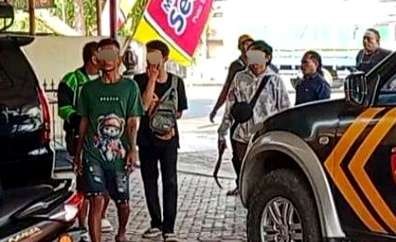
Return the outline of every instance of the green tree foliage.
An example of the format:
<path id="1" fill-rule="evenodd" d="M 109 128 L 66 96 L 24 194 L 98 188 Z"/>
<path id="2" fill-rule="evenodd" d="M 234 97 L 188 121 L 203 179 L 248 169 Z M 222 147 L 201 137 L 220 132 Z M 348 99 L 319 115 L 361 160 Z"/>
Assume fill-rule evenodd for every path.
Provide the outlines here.
<path id="1" fill-rule="evenodd" d="M 77 16 L 76 11 L 75 0 L 55 0 L 55 7 L 52 11 L 54 15 L 58 16 L 60 18 L 71 27 L 76 28 L 77 21 L 76 16 Z M 96 35 L 97 28 L 96 23 L 96 0 L 84 0 L 83 3 L 85 28 L 85 32 L 88 36 L 92 35 Z M 105 0 L 101 0 L 102 6 L 103 6 Z"/>
<path id="2" fill-rule="evenodd" d="M 57 16 L 62 20 L 68 25 L 75 29 L 77 29 L 76 23 L 78 22 L 76 18 L 79 14 L 76 13 L 77 9 L 75 5 L 77 3 L 73 0 L 54 0 L 55 7 L 49 10 L 51 14 Z M 82 0 L 84 14 L 82 15 L 85 25 L 85 29 L 84 31 L 86 36 L 96 35 L 97 31 L 96 18 L 96 0 Z M 14 25 L 8 30 L 12 31 L 29 32 L 29 18 L 28 14 L 26 10 L 26 6 L 27 0 L 14 0 L 14 4 L 19 8 L 14 10 L 16 15 Z M 53 33 L 46 25 L 46 24 L 36 19 L 36 32 L 39 33 Z M 102 7 L 104 4 L 105 0 L 101 0 Z"/>
<path id="3" fill-rule="evenodd" d="M 53 9 L 51 9 L 52 14 L 56 15 L 57 16 L 64 21 L 68 25 L 73 27 L 75 24 L 75 16 L 74 3 L 73 5 L 74 0 L 55 0 L 55 8 Z"/>

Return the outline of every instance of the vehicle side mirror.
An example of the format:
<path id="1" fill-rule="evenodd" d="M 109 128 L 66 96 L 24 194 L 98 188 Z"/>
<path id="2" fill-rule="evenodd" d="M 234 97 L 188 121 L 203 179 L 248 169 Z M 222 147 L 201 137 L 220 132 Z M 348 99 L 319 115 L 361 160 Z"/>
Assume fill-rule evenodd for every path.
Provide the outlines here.
<path id="1" fill-rule="evenodd" d="M 359 104 L 363 104 L 365 98 L 367 94 L 367 84 L 366 80 L 365 73 L 361 72 L 355 72 L 346 78 L 344 90 L 345 92 L 346 101 L 353 102 Z"/>
<path id="2" fill-rule="evenodd" d="M 1 32 L 9 28 L 13 24 L 14 20 L 14 9 L 12 5 L 6 2 L 0 2 L 0 24 L 1 22 L 0 28 L 0 32 Z"/>

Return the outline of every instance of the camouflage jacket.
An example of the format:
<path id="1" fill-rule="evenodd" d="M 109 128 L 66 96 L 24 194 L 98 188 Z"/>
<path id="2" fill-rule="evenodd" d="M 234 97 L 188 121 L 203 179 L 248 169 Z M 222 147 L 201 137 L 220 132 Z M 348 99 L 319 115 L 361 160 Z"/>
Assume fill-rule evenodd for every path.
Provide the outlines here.
<path id="1" fill-rule="evenodd" d="M 263 77 L 267 75 L 271 76 L 260 95 L 253 110 L 253 117 L 248 121 L 242 124 L 237 125 L 232 138 L 237 141 L 245 143 L 248 143 L 256 125 L 262 123 L 266 117 L 289 107 L 290 105 L 289 97 L 285 86 L 281 78 L 270 67 L 265 72 L 259 76 L 255 76 L 249 69 L 239 72 L 235 76 L 230 88 L 230 91 L 227 98 L 225 112 L 222 121 L 218 130 L 219 138 L 224 139 L 228 132 L 228 130 L 232 125 L 234 121 L 230 111 L 235 101 L 243 101 L 250 102 L 256 92 Z"/>

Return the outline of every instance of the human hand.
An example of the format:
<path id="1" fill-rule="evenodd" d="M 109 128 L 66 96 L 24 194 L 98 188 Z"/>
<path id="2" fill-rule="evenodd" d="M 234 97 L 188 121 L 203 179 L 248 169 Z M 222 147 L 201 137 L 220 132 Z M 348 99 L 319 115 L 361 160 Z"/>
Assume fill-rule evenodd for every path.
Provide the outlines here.
<path id="1" fill-rule="evenodd" d="M 148 64 L 147 69 L 147 74 L 150 82 L 154 82 L 157 81 L 158 78 L 160 73 L 159 69 L 159 65 Z"/>
<path id="2" fill-rule="evenodd" d="M 73 169 L 75 173 L 77 176 L 81 176 L 83 171 L 82 170 L 82 161 L 80 157 L 80 155 L 76 155 L 73 160 Z"/>
<path id="3" fill-rule="evenodd" d="M 214 119 L 217 113 L 216 110 L 212 110 L 209 116 L 210 122 L 214 123 Z"/>
<path id="4" fill-rule="evenodd" d="M 126 162 L 125 169 L 128 173 L 132 173 L 137 165 L 138 158 L 138 154 L 137 150 L 133 149 L 134 150 L 129 150 L 127 154 L 125 159 Z"/>

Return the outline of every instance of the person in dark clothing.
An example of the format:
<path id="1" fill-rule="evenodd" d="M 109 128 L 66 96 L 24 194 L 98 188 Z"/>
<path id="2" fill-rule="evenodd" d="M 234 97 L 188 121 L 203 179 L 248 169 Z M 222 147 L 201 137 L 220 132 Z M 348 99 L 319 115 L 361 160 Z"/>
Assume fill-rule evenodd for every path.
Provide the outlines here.
<path id="1" fill-rule="evenodd" d="M 97 51 L 98 43 L 94 41 L 86 43 L 83 49 L 83 66 L 73 71 L 66 74 L 59 83 L 57 97 L 58 95 L 58 114 L 64 121 L 64 126 L 66 145 L 67 150 L 70 156 L 74 157 L 78 134 L 81 117 L 77 112 L 77 106 L 79 99 L 81 89 L 84 84 L 98 78 L 99 68 L 96 55 Z M 109 197 L 106 195 L 105 204 L 105 208 L 102 215 L 102 232 L 110 232 L 114 230 L 110 222 L 106 218 L 106 209 L 109 202 Z M 80 210 L 78 217 L 80 227 L 84 227 L 88 209 L 88 201 L 84 199 L 83 205 Z M 77 176 L 77 191 L 82 192 L 84 185 L 80 176 Z"/>
<path id="2" fill-rule="evenodd" d="M 183 80 L 175 75 L 170 73 L 165 70 L 165 64 L 168 59 L 169 53 L 169 49 L 166 44 L 158 40 L 154 40 L 146 43 L 147 53 L 147 68 L 145 73 L 141 74 L 135 75 L 134 79 L 138 84 L 141 90 L 145 113 L 141 120 L 141 124 L 138 135 L 139 154 L 141 166 L 141 171 L 144 187 L 147 205 L 151 219 L 151 227 L 144 232 L 143 238 L 154 238 L 162 234 L 165 241 L 178 241 L 174 231 L 175 222 L 177 210 L 177 198 L 178 194 L 177 177 L 177 159 L 179 143 L 179 134 L 177 126 L 176 119 L 181 118 L 183 111 L 187 109 L 187 100 Z M 177 100 L 174 106 L 175 111 L 174 128 L 165 133 L 159 134 L 152 126 L 152 119 L 156 113 L 159 106 L 169 92 L 172 87 L 176 92 Z M 158 166 L 160 162 L 163 188 L 163 221 L 161 217 L 161 211 L 158 192 L 158 179 L 159 175 Z"/>
<path id="3" fill-rule="evenodd" d="M 380 35 L 378 31 L 369 27 L 364 35 L 363 39 L 363 43 L 364 49 L 359 51 L 356 57 L 356 69 L 365 72 L 369 71 L 384 58 L 391 53 L 390 51 L 382 48 L 380 48 Z"/>
<path id="4" fill-rule="evenodd" d="M 319 100 L 325 99 L 329 99 L 331 90 L 328 82 L 324 79 L 322 71 L 322 63 L 321 56 L 317 52 L 313 51 L 307 51 L 304 55 L 301 61 L 301 66 L 303 74 L 303 78 L 296 86 L 296 105 Z"/>

